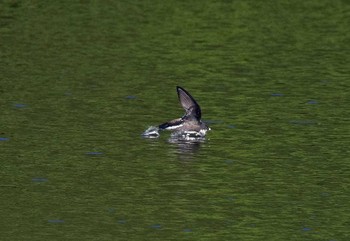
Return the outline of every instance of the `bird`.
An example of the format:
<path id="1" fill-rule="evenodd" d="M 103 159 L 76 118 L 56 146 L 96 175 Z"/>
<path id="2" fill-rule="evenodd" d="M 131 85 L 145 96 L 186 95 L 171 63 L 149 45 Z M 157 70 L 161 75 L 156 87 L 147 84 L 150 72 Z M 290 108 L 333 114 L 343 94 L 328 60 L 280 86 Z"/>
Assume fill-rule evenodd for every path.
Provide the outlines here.
<path id="1" fill-rule="evenodd" d="M 187 135 L 191 135 L 199 137 L 204 137 L 207 131 L 212 130 L 205 123 L 201 121 L 201 109 L 199 105 L 189 92 L 180 86 L 176 86 L 179 101 L 181 105 L 185 111 L 185 114 L 180 118 L 175 119 L 164 123 L 159 125 L 158 128 L 160 130 L 170 130 L 179 133 Z"/>

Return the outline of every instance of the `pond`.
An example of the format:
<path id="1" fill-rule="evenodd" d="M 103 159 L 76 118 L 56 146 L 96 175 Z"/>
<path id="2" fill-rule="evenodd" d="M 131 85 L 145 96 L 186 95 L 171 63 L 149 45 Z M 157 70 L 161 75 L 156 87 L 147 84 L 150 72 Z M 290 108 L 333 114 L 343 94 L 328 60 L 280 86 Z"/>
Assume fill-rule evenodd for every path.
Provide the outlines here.
<path id="1" fill-rule="evenodd" d="M 57 3 L 42 1 L 1 1 L 0 6 L 0 99 L 1 107 L 0 130 L 0 148 L 1 240 L 347 240 L 349 236 L 350 204 L 349 148 L 350 32 L 348 27 L 350 6 L 343 1 L 213 1 L 107 1 L 61 1 Z M 181 86 L 190 92 L 202 108 L 202 119 L 211 129 L 203 139 L 195 141 L 174 140 L 169 132 L 162 132 L 158 138 L 144 138 L 140 135 L 148 128 L 182 116 L 184 111 L 178 101 L 176 86 Z"/>

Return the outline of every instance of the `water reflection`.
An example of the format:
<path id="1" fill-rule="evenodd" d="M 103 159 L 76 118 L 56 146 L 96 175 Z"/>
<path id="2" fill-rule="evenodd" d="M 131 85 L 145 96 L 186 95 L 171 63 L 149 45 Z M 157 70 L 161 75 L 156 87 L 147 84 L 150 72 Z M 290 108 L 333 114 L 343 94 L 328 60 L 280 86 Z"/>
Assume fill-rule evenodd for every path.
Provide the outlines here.
<path id="1" fill-rule="evenodd" d="M 181 154 L 193 154 L 199 151 L 201 144 L 205 142 L 206 140 L 205 136 L 194 134 L 182 132 L 173 132 L 167 140 L 167 142 L 171 144 L 176 147 L 176 153 Z M 143 132 L 141 136 L 146 140 L 150 140 L 153 145 L 156 143 L 160 143 L 158 141 L 160 136 L 158 127 L 150 126 L 147 130 Z"/>
<path id="2" fill-rule="evenodd" d="M 318 124 L 318 122 L 314 120 L 292 120 L 288 122 L 295 125 L 314 125 Z"/>
<path id="3" fill-rule="evenodd" d="M 190 139 L 180 138 L 170 137 L 168 140 L 169 143 L 174 145 L 176 148 L 178 154 L 194 154 L 198 152 L 199 151 L 201 146 L 206 140 L 203 136 L 202 138 Z"/>
<path id="4" fill-rule="evenodd" d="M 174 135 L 169 135 L 171 136 L 166 139 L 166 142 L 171 145 L 168 145 L 170 151 L 176 154 L 186 154 L 186 156 L 191 156 L 199 151 L 201 147 L 201 145 L 207 141 L 205 137 L 193 137 Z M 142 138 L 154 147 L 159 148 L 161 148 L 164 139 L 157 136 L 144 136 L 143 134 Z"/>
<path id="5" fill-rule="evenodd" d="M 44 182 L 48 182 L 48 179 L 47 178 L 39 177 L 34 177 L 36 178 L 32 178 L 32 182 L 40 183 Z"/>
<path id="6" fill-rule="evenodd" d="M 64 223 L 64 220 L 58 219 L 52 219 L 47 221 L 50 223 Z"/>

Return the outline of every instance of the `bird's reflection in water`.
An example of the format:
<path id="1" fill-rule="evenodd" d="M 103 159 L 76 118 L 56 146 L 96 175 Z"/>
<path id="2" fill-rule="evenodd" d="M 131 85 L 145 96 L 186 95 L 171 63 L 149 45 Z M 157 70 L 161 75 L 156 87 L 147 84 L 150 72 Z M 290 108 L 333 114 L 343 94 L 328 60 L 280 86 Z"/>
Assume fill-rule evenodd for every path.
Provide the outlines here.
<path id="1" fill-rule="evenodd" d="M 203 144 L 208 141 L 206 138 L 196 134 L 192 134 L 180 132 L 174 132 L 167 140 L 171 147 L 169 150 L 172 155 L 176 155 L 183 159 L 192 159 L 194 154 L 198 153 Z M 162 142 L 158 135 L 153 135 L 153 133 L 149 134 L 150 132 L 147 131 L 142 135 L 143 139 L 147 140 L 152 148 L 158 149 L 162 146 Z"/>
<path id="2" fill-rule="evenodd" d="M 193 138 L 186 138 L 172 137 L 168 139 L 168 142 L 176 146 L 176 150 L 177 154 L 193 154 L 197 153 L 200 149 L 201 145 L 207 140 L 203 137 L 204 138 L 197 138 L 199 137 Z"/>

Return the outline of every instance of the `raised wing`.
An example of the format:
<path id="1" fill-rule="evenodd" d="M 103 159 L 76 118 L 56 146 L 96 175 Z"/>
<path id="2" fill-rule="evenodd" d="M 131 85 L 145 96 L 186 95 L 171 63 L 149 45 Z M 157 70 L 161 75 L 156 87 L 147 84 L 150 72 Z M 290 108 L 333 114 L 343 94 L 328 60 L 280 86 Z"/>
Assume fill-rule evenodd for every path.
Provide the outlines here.
<path id="1" fill-rule="evenodd" d="M 201 116 L 201 111 L 200 107 L 193 97 L 184 89 L 181 87 L 177 86 L 177 90 L 178 96 L 180 103 L 185 110 L 186 112 L 183 118 L 184 119 L 191 119 L 196 118 L 194 119 L 200 120 Z"/>

